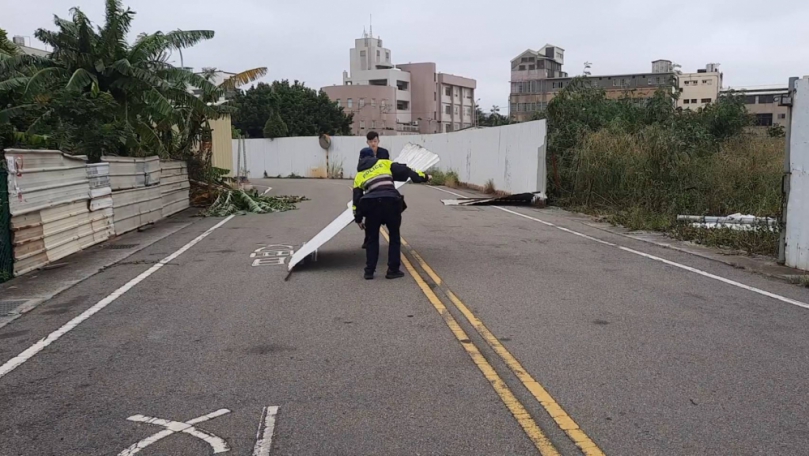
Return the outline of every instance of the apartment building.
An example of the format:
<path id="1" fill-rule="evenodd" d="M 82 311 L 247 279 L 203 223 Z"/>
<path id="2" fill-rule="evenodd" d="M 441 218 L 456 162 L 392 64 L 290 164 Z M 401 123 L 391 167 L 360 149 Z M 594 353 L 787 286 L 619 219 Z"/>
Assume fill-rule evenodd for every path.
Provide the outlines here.
<path id="1" fill-rule="evenodd" d="M 705 69 L 700 69 L 695 73 L 682 73 L 677 75 L 677 85 L 679 93 L 679 97 L 677 101 L 677 108 L 696 110 L 704 107 L 711 103 L 716 101 L 719 96 L 723 83 L 723 74 L 718 71 L 718 64 L 708 64 Z"/>
<path id="2" fill-rule="evenodd" d="M 348 113 L 353 113 L 352 135 L 363 135 L 372 129 L 383 135 L 423 134 L 455 131 L 473 126 L 476 80 L 438 72 L 436 63 L 429 62 L 394 65 L 390 49 L 384 48 L 382 39 L 365 33 L 363 38 L 355 40 L 355 47 L 350 50 L 350 72 L 343 71 L 343 85 L 326 86 L 321 89 Z"/>
<path id="3" fill-rule="evenodd" d="M 558 92 L 572 83 L 574 79 L 561 70 L 564 54 L 560 48 L 547 44 L 541 51 L 526 51 L 512 61 L 512 75 L 510 101 L 510 116 L 517 121 L 526 121 L 531 119 L 535 112 L 545 109 Z M 647 73 L 638 73 L 588 76 L 581 79 L 581 83 L 604 89 L 608 98 L 618 99 L 627 96 L 634 99 L 643 100 L 650 98 L 660 87 L 673 91 L 676 81 L 673 67 L 669 61 L 654 61 L 652 67 L 652 71 Z M 532 61 L 522 59 L 536 59 L 540 56 L 546 56 L 543 60 L 545 68 L 531 67 Z M 560 66 L 549 69 L 551 60 Z M 554 58 L 547 57 L 552 54 Z"/>
<path id="4" fill-rule="evenodd" d="M 755 117 L 755 125 L 765 127 L 776 125 L 786 126 L 788 107 L 780 105 L 781 97 L 789 94 L 788 84 L 780 84 L 778 85 L 750 86 L 744 87 L 730 87 L 721 90 L 721 94 L 731 94 L 743 96 L 747 112 Z"/>

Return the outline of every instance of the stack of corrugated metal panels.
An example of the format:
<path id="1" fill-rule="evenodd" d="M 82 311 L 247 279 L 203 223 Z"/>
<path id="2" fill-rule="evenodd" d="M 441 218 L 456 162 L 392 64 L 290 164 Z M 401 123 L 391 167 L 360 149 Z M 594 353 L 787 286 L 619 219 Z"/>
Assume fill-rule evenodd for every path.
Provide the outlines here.
<path id="1" fill-rule="evenodd" d="M 162 203 L 162 216 L 167 217 L 183 210 L 189 207 L 189 191 L 190 185 L 187 172 L 187 164 L 182 161 L 161 161 L 161 168 L 160 187 Z"/>
<path id="2" fill-rule="evenodd" d="M 142 226 L 156 222 L 162 217 L 162 203 L 159 185 L 161 174 L 159 156 L 141 158 L 119 157 L 103 157 L 104 161 L 110 163 L 109 174 L 112 191 L 112 201 L 115 235 L 119 235 L 136 229 Z"/>
<path id="3" fill-rule="evenodd" d="M 134 230 L 142 226 L 156 222 L 162 218 L 162 202 L 159 186 L 152 186 L 112 192 L 113 205 L 114 227 L 115 234 L 118 235 Z"/>
<path id="4" fill-rule="evenodd" d="M 10 167 L 8 179 L 10 194 L 11 226 L 13 234 L 14 256 L 14 274 L 18 275 L 44 266 L 109 238 L 112 232 L 112 208 L 91 212 L 88 204 L 91 194 L 91 179 L 98 193 L 110 193 L 109 188 L 103 190 L 103 180 L 88 177 L 88 168 L 82 158 L 65 155 L 58 151 L 9 149 L 6 153 Z"/>
<path id="5" fill-rule="evenodd" d="M 124 190 L 152 186 L 160 183 L 160 159 L 156 156 L 139 158 L 121 157 L 103 157 L 102 161 L 110 163 L 110 168 L 109 172 L 111 187 L 113 191 Z"/>

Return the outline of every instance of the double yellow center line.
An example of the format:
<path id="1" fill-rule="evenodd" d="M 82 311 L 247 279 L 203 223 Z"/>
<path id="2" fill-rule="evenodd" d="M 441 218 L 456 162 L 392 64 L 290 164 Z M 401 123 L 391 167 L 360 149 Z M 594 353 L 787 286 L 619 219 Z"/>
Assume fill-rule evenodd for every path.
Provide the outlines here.
<path id="1" fill-rule="evenodd" d="M 461 327 L 418 270 L 413 266 L 405 252 L 409 253 L 434 284 L 446 295 L 450 302 L 463 316 L 489 346 L 504 362 L 517 378 L 542 406 L 559 427 L 581 451 L 585 456 L 604 456 L 603 451 L 591 440 L 539 382 L 534 379 L 520 363 L 469 308 L 455 295 L 438 275 L 408 243 L 402 238 L 403 251 L 402 262 L 421 290 L 445 322 L 472 360 L 492 386 L 501 399 L 539 451 L 542 456 L 552 456 L 559 455 L 558 451 L 523 405 L 517 398 Z M 382 235 L 389 241 L 388 233 L 383 230 Z"/>

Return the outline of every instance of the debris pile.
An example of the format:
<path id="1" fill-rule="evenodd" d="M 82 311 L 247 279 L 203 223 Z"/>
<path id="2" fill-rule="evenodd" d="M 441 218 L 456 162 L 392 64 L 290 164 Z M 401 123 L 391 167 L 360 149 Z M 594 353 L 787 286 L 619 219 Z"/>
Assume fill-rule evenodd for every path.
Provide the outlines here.
<path id="1" fill-rule="evenodd" d="M 295 203 L 308 200 L 303 196 L 275 196 L 261 195 L 255 190 L 245 190 L 241 189 L 235 190 L 228 189 L 219 191 L 215 200 L 209 208 L 200 213 L 204 216 L 210 216 L 221 217 L 236 214 L 254 213 L 261 214 L 287 211 L 296 209 Z"/>

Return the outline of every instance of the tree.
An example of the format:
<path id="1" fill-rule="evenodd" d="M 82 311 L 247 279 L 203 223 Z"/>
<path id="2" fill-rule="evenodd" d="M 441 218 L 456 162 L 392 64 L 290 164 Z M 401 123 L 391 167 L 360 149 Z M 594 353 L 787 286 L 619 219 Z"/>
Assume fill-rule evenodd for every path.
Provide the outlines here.
<path id="1" fill-rule="evenodd" d="M 233 125 L 251 137 L 264 137 L 264 128 L 273 115 L 277 114 L 287 127 L 286 136 L 317 136 L 323 133 L 332 135 L 339 134 L 351 134 L 352 115 L 346 115 L 336 103 L 331 101 L 325 93 L 316 91 L 297 81 L 291 84 L 287 79 L 270 84 L 260 83 L 244 92 L 237 93 L 233 101 L 236 111 L 233 117 Z"/>
<path id="2" fill-rule="evenodd" d="M 221 90 L 202 77 L 185 69 L 173 67 L 168 61 L 172 52 L 182 50 L 214 36 L 214 32 L 207 30 L 160 32 L 140 35 L 131 46 L 126 40 L 135 12 L 123 8 L 119 0 L 106 0 L 105 24 L 96 29 L 86 15 L 78 8 L 71 9 L 71 21 L 55 17 L 56 31 L 40 29 L 35 32 L 35 37 L 54 48 L 48 57 L 21 55 L 0 57 L 0 93 L 12 94 L 12 106 L 0 111 L 0 120 L 12 118 L 20 119 L 35 113 L 38 117 L 27 120 L 26 132 L 40 126 L 60 108 L 50 103 L 69 94 L 86 106 L 86 101 L 107 93 L 115 104 L 110 106 L 106 100 L 100 103 L 107 108 L 114 108 L 115 122 L 122 122 L 126 130 L 134 132 L 120 150 L 130 154 L 154 154 L 171 155 L 178 150 L 188 152 L 199 138 L 199 131 L 187 128 L 188 119 L 207 119 L 222 116 L 223 110 L 209 105 L 189 92 L 189 86 L 213 94 Z M 85 117 L 72 118 L 78 128 L 93 129 L 92 120 Z M 91 160 L 98 159 L 96 151 L 86 151 Z"/>
<path id="3" fill-rule="evenodd" d="M 264 138 L 271 138 L 271 139 L 288 136 L 288 128 L 286 124 L 277 112 L 270 116 L 265 125 L 263 129 L 263 134 Z"/>
<path id="4" fill-rule="evenodd" d="M 19 52 L 15 44 L 8 40 L 6 31 L 0 28 L 0 53 L 8 55 L 15 55 Z"/>

